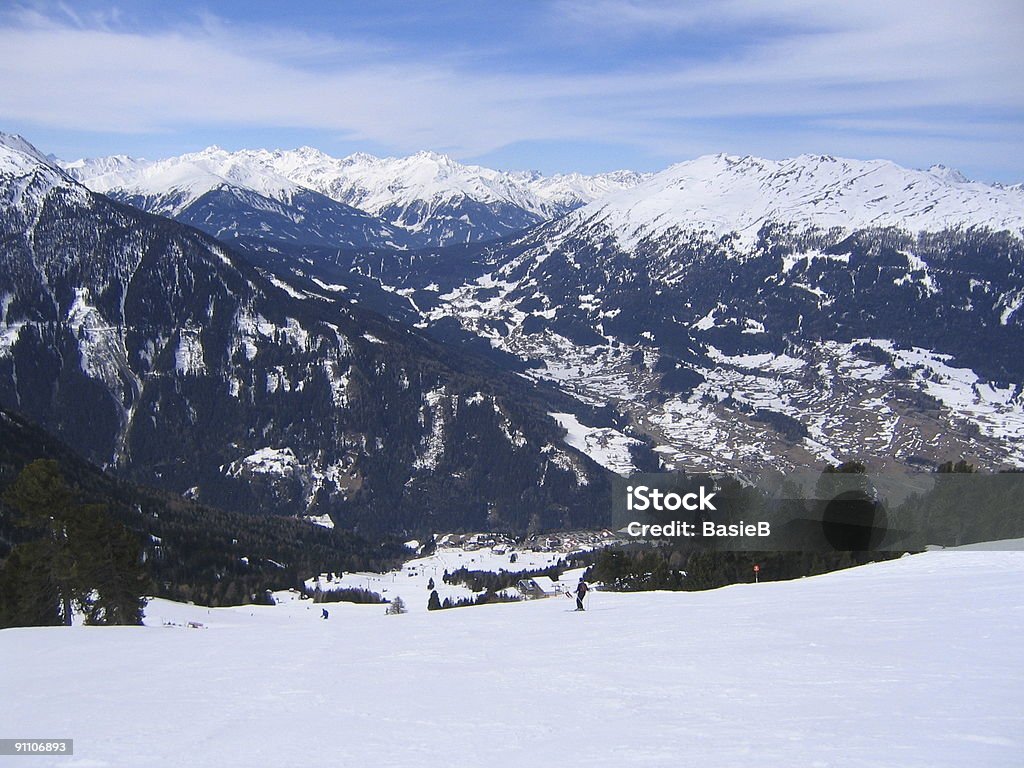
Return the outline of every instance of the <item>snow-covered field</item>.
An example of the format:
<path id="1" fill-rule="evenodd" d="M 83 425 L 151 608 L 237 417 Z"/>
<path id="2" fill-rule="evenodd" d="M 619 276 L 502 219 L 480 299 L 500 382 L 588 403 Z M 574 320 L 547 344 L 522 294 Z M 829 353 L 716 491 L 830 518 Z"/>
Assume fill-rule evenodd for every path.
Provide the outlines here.
<path id="1" fill-rule="evenodd" d="M 704 593 L 593 594 L 588 613 L 573 613 L 564 598 L 388 617 L 383 606 L 333 605 L 329 621 L 319 620 L 319 607 L 298 599 L 278 606 L 211 609 L 153 600 L 143 628 L 37 628 L 0 631 L 0 738 L 74 738 L 74 757 L 31 759 L 33 766 L 603 766 L 1019 766 L 1024 749 L 1024 552 L 936 551 L 795 582 L 742 585 Z"/>
<path id="2" fill-rule="evenodd" d="M 463 568 L 473 571 L 499 572 L 503 570 L 512 573 L 540 570 L 556 565 L 567 557 L 567 553 L 559 551 L 542 551 L 501 547 L 470 550 L 457 546 L 440 546 L 431 555 L 412 559 L 404 563 L 402 568 L 384 573 L 362 572 L 347 572 L 341 575 L 324 574 L 306 581 L 306 586 L 311 590 L 365 589 L 378 594 L 389 602 L 400 596 L 409 612 L 426 611 L 432 581 L 440 601 L 472 598 L 478 594 L 461 584 L 447 584 L 443 578 L 445 571 L 451 573 Z M 565 589 L 573 587 L 586 569 L 579 568 L 563 572 L 561 582 Z M 324 604 L 330 612 L 335 604 Z M 278 595 L 279 600 L 287 595 Z"/>

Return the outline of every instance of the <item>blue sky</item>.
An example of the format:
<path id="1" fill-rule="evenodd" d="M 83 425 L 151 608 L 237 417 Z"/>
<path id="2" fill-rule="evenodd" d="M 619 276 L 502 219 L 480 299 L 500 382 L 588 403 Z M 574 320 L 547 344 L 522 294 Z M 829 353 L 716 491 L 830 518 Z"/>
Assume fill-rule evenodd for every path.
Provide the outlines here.
<path id="1" fill-rule="evenodd" d="M 631 0 L 567 0 L 500 2 L 132 2 L 89 2 L 6 3 L 0 11 L 0 130 L 21 133 L 43 150 L 67 159 L 116 153 L 158 158 L 218 144 L 229 149 L 312 145 L 330 153 L 404 154 L 429 148 L 463 160 L 502 168 L 592 172 L 622 168 L 653 170 L 703 154 L 721 151 L 778 158 L 807 153 L 890 159 L 915 168 L 943 162 L 983 181 L 1024 181 L 1024 4 L 1017 0 L 844 0 L 642 2 Z"/>

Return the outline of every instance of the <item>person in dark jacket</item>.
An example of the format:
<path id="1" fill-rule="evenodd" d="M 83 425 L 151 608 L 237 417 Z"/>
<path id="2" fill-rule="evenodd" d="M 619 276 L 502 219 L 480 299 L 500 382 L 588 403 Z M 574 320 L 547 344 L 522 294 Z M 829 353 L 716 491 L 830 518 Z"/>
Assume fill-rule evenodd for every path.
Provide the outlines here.
<path id="1" fill-rule="evenodd" d="M 589 588 L 585 581 L 581 578 L 576 589 L 576 611 L 584 611 L 584 599 Z"/>

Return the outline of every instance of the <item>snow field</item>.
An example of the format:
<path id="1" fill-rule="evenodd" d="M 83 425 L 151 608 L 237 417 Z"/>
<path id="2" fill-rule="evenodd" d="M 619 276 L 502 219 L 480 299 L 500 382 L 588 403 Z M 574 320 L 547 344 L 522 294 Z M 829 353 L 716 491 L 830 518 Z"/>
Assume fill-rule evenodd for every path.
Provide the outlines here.
<path id="1" fill-rule="evenodd" d="M 572 613 L 570 600 L 554 599 L 388 617 L 381 606 L 333 605 L 330 621 L 320 621 L 318 607 L 296 600 L 272 607 L 213 609 L 155 601 L 149 607 L 147 628 L 16 629 L 0 631 L 0 703 L 3 737 L 75 738 L 73 758 L 35 757 L 33 765 L 90 766 L 562 766 L 1004 766 L 1019 764 L 1024 730 L 1023 552 L 934 552 L 810 579 L 736 586 L 704 593 L 594 594 L 587 614 Z M 160 626 L 164 621 L 205 623 L 202 630 Z"/>
<path id="2" fill-rule="evenodd" d="M 321 590 L 364 589 L 377 593 L 387 600 L 391 601 L 400 596 L 410 612 L 425 611 L 430 592 L 427 587 L 432 578 L 441 603 L 448 597 L 454 602 L 460 599 L 471 598 L 477 594 L 461 584 L 446 584 L 443 579 L 445 569 L 450 573 L 464 567 L 470 570 L 496 572 L 503 570 L 514 573 L 544 569 L 554 565 L 566 557 L 566 553 L 529 550 L 510 550 L 497 553 L 490 548 L 474 550 L 441 546 L 432 555 L 413 559 L 404 563 L 401 569 L 384 573 L 361 572 L 347 573 L 329 580 L 327 573 L 306 581 L 307 588 L 314 589 L 319 586 Z M 563 572 L 563 584 L 576 584 L 585 568 Z M 516 554 L 516 562 L 511 562 L 511 554 Z M 333 604 L 323 604 L 330 611 Z"/>

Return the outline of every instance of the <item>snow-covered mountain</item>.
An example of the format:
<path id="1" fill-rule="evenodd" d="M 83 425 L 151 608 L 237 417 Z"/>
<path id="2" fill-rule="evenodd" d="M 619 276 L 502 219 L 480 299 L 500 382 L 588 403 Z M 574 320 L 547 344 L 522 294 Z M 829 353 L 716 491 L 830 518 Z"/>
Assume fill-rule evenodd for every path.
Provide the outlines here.
<path id="1" fill-rule="evenodd" d="M 547 217 L 525 179 L 490 169 L 462 165 L 446 156 L 428 152 L 400 158 L 379 158 L 362 154 L 336 159 L 307 147 L 291 152 L 254 152 L 255 157 L 277 171 L 330 197 L 375 214 L 411 233 L 421 245 L 440 245 L 492 239 L 530 227 Z"/>
<path id="2" fill-rule="evenodd" d="M 119 155 L 95 159 L 84 159 L 62 164 L 66 170 L 94 191 L 108 195 L 112 192 L 130 190 L 134 194 L 153 201 L 147 206 L 151 212 L 173 218 L 194 201 L 210 191 L 223 186 L 242 188 L 271 199 L 286 200 L 298 189 L 298 185 L 267 170 L 254 168 L 239 162 L 229 153 L 216 146 L 212 146 L 202 151 L 158 161 L 150 161 Z"/>
<path id="3" fill-rule="evenodd" d="M 153 162 L 117 156 L 66 163 L 65 168 L 92 189 L 158 213 L 181 219 L 183 211 L 212 190 L 224 187 L 244 190 L 290 206 L 298 194 L 313 192 L 377 217 L 396 229 L 366 240 L 368 245 L 443 245 L 490 240 L 514 233 L 640 182 L 646 175 L 625 171 L 589 176 L 570 174 L 547 177 L 531 172 L 506 172 L 458 163 L 449 157 L 428 151 L 400 158 L 380 158 L 360 153 L 339 159 L 307 146 L 292 151 L 248 150 L 229 152 L 213 146 L 201 152 Z"/>
<path id="4" fill-rule="evenodd" d="M 587 176 L 576 174 L 545 176 L 535 172 L 505 172 L 456 162 L 450 157 L 432 152 L 422 152 L 406 157 L 378 158 L 364 153 L 336 159 L 306 147 L 292 152 L 255 153 L 256 157 L 280 174 L 338 200 L 379 215 L 413 232 L 433 232 L 432 243 L 441 245 L 453 242 L 481 241 L 508 234 L 536 222 L 556 217 L 617 190 L 631 187 L 645 178 L 645 174 L 623 171 Z M 496 220 L 488 224 L 470 215 L 473 206 L 483 206 L 496 212 Z"/>
<path id="5" fill-rule="evenodd" d="M 620 410 L 631 416 L 614 431 L 608 423 L 573 424 L 572 439 L 599 461 L 619 469 L 628 451 L 610 459 L 610 448 L 649 438 L 671 466 L 752 471 L 858 458 L 874 466 L 925 466 L 966 455 L 985 467 L 1024 466 L 1024 314 L 1024 195 L 1019 188 L 980 184 L 942 167 L 919 172 L 881 161 L 865 162 L 808 156 L 778 162 L 718 155 L 684 163 L 510 240 L 464 255 L 456 270 L 449 254 L 420 253 L 413 271 L 400 259 L 348 264 L 390 286 L 394 300 L 419 315 L 421 327 L 450 338 L 452 323 L 529 363 L 526 376 L 555 383 L 586 403 Z"/>
<path id="6" fill-rule="evenodd" d="M 85 189 L 22 140 L 4 136 L 0 154 L 0 407 L 14 409 L 58 436 L 94 463 L 116 468 L 120 475 L 235 511 L 331 516 L 344 527 L 381 531 L 424 530 L 427 526 L 525 529 L 594 523 L 604 511 L 595 499 L 607 486 L 607 473 L 562 440 L 562 430 L 547 413 L 559 401 L 469 355 L 456 353 L 411 330 L 388 322 L 344 297 L 345 285 L 315 285 L 305 292 L 257 269 L 223 243 L 172 220 L 146 214 Z"/>
<path id="7" fill-rule="evenodd" d="M 217 147 L 211 147 L 203 151 L 157 161 L 136 159 L 121 155 L 63 163 L 63 169 L 94 191 L 149 212 L 176 219 L 223 239 L 257 239 L 303 245 L 320 245 L 334 247 L 403 247 L 409 242 L 403 232 L 374 216 L 324 196 L 259 165 L 250 163 Z"/>
<path id="8" fill-rule="evenodd" d="M 734 233 L 747 243 L 755 241 L 760 228 L 767 223 L 790 225 L 801 231 L 810 228 L 850 231 L 874 227 L 896 227 L 916 233 L 979 225 L 1019 233 L 1024 229 L 1024 193 L 1019 188 L 973 182 L 956 171 L 938 165 L 924 171 L 906 169 L 886 160 L 862 161 L 810 154 L 779 161 L 717 154 L 674 165 L 635 186 L 614 193 L 574 214 L 571 225 L 611 234 L 626 248 L 673 231 L 705 232 L 716 237 Z"/>
<path id="9" fill-rule="evenodd" d="M 12 205 L 36 206 L 52 188 L 59 187 L 70 193 L 82 197 L 83 189 L 66 173 L 54 164 L 21 136 L 0 132 L 0 176 L 5 182 L 2 186 L 2 202 Z"/>
<path id="10" fill-rule="evenodd" d="M 585 175 L 578 173 L 558 174 L 548 177 L 531 174 L 531 185 L 541 203 L 542 208 L 551 218 L 604 198 L 615 192 L 632 188 L 641 183 L 652 175 L 628 170 L 621 170 L 601 174 Z"/>
<path id="11" fill-rule="evenodd" d="M 950 169 L 907 170 L 887 161 L 861 161 L 809 155 L 782 161 L 714 155 L 677 165 L 647 179 L 631 174 L 550 178 L 475 169 L 429 153 L 386 161 L 361 154 L 338 160 L 306 148 L 293 151 L 212 152 L 217 178 L 253 185 L 252 194 L 288 194 L 297 187 L 395 216 L 400 232 L 438 242 L 482 239 L 539 221 L 526 232 L 495 243 L 451 248 L 344 253 L 280 240 L 270 226 L 247 257 L 313 290 L 358 300 L 400 322 L 417 324 L 440 341 L 473 345 L 537 382 L 554 384 L 585 408 L 609 408 L 597 419 L 555 409 L 569 442 L 612 471 L 629 471 L 651 446 L 676 467 L 741 469 L 813 465 L 857 457 L 879 465 L 922 466 L 967 455 L 983 466 L 1024 466 L 1024 372 L 1018 351 L 1024 344 L 1024 190 L 975 182 Z M 122 157 L 92 164 L 97 182 L 121 190 L 138 170 Z M 559 217 L 559 205 L 570 207 L 598 194 L 604 196 Z"/>

